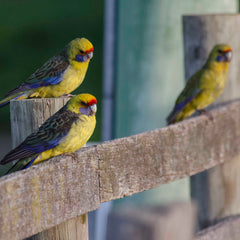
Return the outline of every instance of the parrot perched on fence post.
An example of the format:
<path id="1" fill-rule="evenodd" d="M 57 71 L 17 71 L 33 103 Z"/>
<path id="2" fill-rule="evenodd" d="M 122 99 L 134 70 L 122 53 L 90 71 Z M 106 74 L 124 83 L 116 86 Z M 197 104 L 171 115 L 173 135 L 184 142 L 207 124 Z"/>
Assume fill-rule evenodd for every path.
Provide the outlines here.
<path id="1" fill-rule="evenodd" d="M 57 55 L 51 58 L 31 75 L 26 81 L 16 88 L 7 93 L 5 97 L 0 103 L 0 108 L 6 105 L 12 100 L 17 100 L 29 98 L 45 98 L 58 97 L 62 95 L 70 93 L 80 86 L 83 81 L 88 68 L 89 62 L 93 55 L 93 46 L 90 41 L 85 38 L 76 38 L 63 48 L 63 50 Z"/>
<path id="2" fill-rule="evenodd" d="M 6 164 L 13 161 L 18 160 L 10 169 L 6 174 L 30 167 L 32 165 L 37 164 L 50 158 L 61 154 L 68 153 L 70 154 L 82 147 L 86 143 L 93 133 L 96 123 L 95 114 L 97 110 L 97 101 L 95 97 L 89 94 L 80 94 L 73 97 L 57 112 L 44 122 L 38 130 L 27 137 L 21 144 L 11 151 L 0 161 L 0 165 Z"/>
<path id="3" fill-rule="evenodd" d="M 200 111 L 200 112 L 218 98 L 219 95 L 223 92 L 227 78 L 229 64 L 231 60 L 232 56 L 232 50 L 230 46 L 225 44 L 221 44 L 214 46 L 204 66 L 189 79 L 185 87 L 177 99 L 174 107 L 172 111 L 167 118 L 167 125 L 181 121 L 192 115 L 196 111 Z"/>

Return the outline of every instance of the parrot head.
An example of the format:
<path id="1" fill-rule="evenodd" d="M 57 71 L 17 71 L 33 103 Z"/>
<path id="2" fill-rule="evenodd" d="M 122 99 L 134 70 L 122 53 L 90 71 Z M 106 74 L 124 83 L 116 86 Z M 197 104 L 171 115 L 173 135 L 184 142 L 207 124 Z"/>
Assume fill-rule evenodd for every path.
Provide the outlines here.
<path id="1" fill-rule="evenodd" d="M 71 63 L 72 61 L 81 63 L 84 62 L 89 62 L 90 60 L 93 56 L 93 50 L 94 50 L 93 46 L 91 42 L 85 38 L 76 38 L 69 43 L 66 49 L 69 62 Z"/>
<path id="2" fill-rule="evenodd" d="M 217 44 L 219 45 L 215 45 L 211 52 L 208 60 L 213 61 L 225 63 L 229 63 L 231 61 L 232 55 L 232 50 L 230 46 L 225 44 Z"/>
<path id="3" fill-rule="evenodd" d="M 97 110 L 97 101 L 95 97 L 93 95 L 89 94 L 80 94 L 71 98 L 67 104 L 67 109 L 71 111 L 89 116 L 94 115 L 96 115 L 95 114 Z"/>

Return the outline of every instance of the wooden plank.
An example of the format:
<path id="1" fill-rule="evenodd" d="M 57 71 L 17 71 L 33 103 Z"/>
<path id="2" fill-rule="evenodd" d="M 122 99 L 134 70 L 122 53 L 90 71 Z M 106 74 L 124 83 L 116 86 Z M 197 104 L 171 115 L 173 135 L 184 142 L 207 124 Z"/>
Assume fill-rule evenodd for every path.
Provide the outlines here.
<path id="1" fill-rule="evenodd" d="M 31 237 L 31 240 L 47 240 L 52 239 L 65 240 L 87 240 L 88 238 L 88 216 L 89 215 L 85 214 L 77 218 L 71 219 L 52 228 L 46 231 L 41 232 L 38 234 Z"/>
<path id="2" fill-rule="evenodd" d="M 218 43 L 227 43 L 233 48 L 233 57 L 229 69 L 228 80 L 224 92 L 215 103 L 216 104 L 238 98 L 240 97 L 239 85 L 240 63 L 240 54 L 239 35 L 235 33 L 234 26 L 239 25 L 240 23 L 240 15 L 238 14 L 230 15 L 232 14 L 217 14 L 213 15 L 204 15 L 184 16 L 183 20 L 184 38 L 185 68 L 186 80 L 195 72 L 201 68 L 213 46 Z M 240 213 L 240 190 L 239 192 L 240 184 L 240 157 L 236 157 L 225 164 L 193 177 L 191 184 L 191 195 L 199 204 L 199 225 L 200 229 L 204 228 L 216 220 L 231 215 Z M 222 29 L 225 28 L 224 34 L 222 34 Z"/>
<path id="3" fill-rule="evenodd" d="M 229 104 L 211 112 L 214 119 L 210 121 L 207 116 L 202 116 L 183 121 L 184 122 L 129 137 L 107 142 L 96 146 L 100 159 L 99 163 L 100 179 L 100 198 L 102 202 L 120 198 L 139 192 L 192 175 L 229 160 L 236 156 L 240 153 L 240 145 L 237 143 L 240 136 L 240 127 L 238 123 L 238 114 L 240 117 L 240 106 L 239 101 Z"/>
<path id="4" fill-rule="evenodd" d="M 108 229 L 107 240 L 127 240 L 131 239 L 144 240 L 159 240 L 163 239 L 170 240 L 191 240 L 193 236 L 195 230 L 196 214 L 196 206 L 190 203 L 176 203 L 174 204 L 170 204 L 167 206 L 155 206 L 127 207 L 119 209 L 115 209 L 110 215 L 108 221 Z"/>
<path id="5" fill-rule="evenodd" d="M 225 219 L 219 223 L 204 230 L 200 232 L 195 236 L 194 240 L 239 240 L 240 232 L 240 215 L 236 215 L 238 216 L 233 216 Z"/>
<path id="6" fill-rule="evenodd" d="M 0 178 L 0 239 L 20 239 L 32 235 L 61 223 L 62 222 L 93 210 L 99 207 L 99 203 L 128 196 L 184 177 L 192 175 L 229 160 L 240 154 L 240 127 L 239 123 L 240 113 L 240 101 L 235 101 L 212 111 L 213 120 L 209 120 L 207 116 L 196 117 L 171 126 L 108 142 L 82 149 L 76 152 L 76 157 L 66 156 L 60 156 L 31 168 Z"/>
<path id="7" fill-rule="evenodd" d="M 1 178 L 0 185 L 0 239 L 20 239 L 25 238 L 61 223 L 67 220 L 99 208 L 99 192 L 98 188 L 99 184 L 98 180 L 96 151 L 94 146 L 76 153 L 75 159 L 70 156 L 60 157 L 34 167 L 28 170 L 24 170 Z"/>

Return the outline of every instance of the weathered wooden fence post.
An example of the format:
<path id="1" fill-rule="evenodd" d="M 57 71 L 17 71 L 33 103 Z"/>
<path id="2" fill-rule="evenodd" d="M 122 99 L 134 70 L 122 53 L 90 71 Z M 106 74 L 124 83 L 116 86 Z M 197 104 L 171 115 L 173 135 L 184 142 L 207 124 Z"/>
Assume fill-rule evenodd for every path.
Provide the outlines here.
<path id="1" fill-rule="evenodd" d="M 34 131 L 48 118 L 61 108 L 68 100 L 68 98 L 52 98 L 50 99 L 36 99 L 19 101 L 15 101 L 11 102 L 11 123 L 12 137 L 13 147 L 17 146 L 27 136 Z M 88 240 L 88 221 L 87 214 L 83 215 L 75 218 L 62 223 L 54 227 L 44 231 L 29 238 L 33 240 L 78 240 Z"/>
<path id="2" fill-rule="evenodd" d="M 233 51 L 233 58 L 229 68 L 229 73 L 228 80 L 225 91 L 217 101 L 217 103 L 238 98 L 240 97 L 240 83 L 239 79 L 240 73 L 240 36 L 236 30 L 236 26 L 239 26 L 240 22 L 240 15 L 236 14 L 227 14 L 225 15 L 205 15 L 183 16 L 183 23 L 184 44 L 185 62 L 185 74 L 187 81 L 192 74 L 193 74 L 202 67 L 211 49 L 215 44 L 226 43 L 232 47 Z M 202 228 L 207 226 L 217 220 L 233 214 L 240 214 L 240 155 L 230 161 L 199 174 L 191 178 L 191 193 L 193 198 L 197 200 L 199 207 L 199 227 Z"/>

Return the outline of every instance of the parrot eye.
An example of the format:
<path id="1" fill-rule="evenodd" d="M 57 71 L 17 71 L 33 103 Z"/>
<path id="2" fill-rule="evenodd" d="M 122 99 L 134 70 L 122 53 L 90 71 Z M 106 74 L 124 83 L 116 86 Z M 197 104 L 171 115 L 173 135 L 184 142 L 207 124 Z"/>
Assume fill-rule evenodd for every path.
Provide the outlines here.
<path id="1" fill-rule="evenodd" d="M 79 51 L 81 52 L 79 53 L 84 54 L 84 51 L 82 50 Z"/>
<path id="2" fill-rule="evenodd" d="M 218 50 L 218 53 L 223 54 L 224 52 L 222 50 Z"/>
<path id="3" fill-rule="evenodd" d="M 85 102 L 81 101 L 81 105 L 86 106 L 84 107 L 88 106 Z"/>

